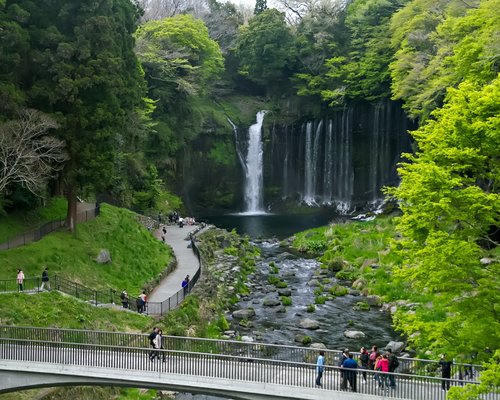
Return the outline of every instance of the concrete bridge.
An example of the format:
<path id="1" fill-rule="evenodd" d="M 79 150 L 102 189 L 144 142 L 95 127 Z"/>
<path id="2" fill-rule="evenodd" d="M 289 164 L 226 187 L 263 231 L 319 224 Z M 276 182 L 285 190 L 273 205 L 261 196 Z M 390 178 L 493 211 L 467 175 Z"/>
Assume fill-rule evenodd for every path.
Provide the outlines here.
<path id="1" fill-rule="evenodd" d="M 349 388 L 341 391 L 341 379 L 346 370 L 332 365 L 326 365 L 321 388 L 315 386 L 314 350 L 285 346 L 286 353 L 276 353 L 276 345 L 241 343 L 202 339 L 165 337 L 166 349 L 157 351 L 157 357 L 152 362 L 149 357 L 151 350 L 147 348 L 147 335 L 37 328 L 0 327 L 0 393 L 43 387 L 85 385 L 123 386 L 172 390 L 181 392 L 200 393 L 245 400 L 286 399 L 339 399 L 352 400 L 389 398 L 398 399 L 420 399 L 445 400 L 446 392 L 441 389 L 442 378 L 410 374 L 386 374 L 395 376 L 396 388 L 380 389 L 374 378 L 374 372 L 358 370 L 355 375 L 357 381 L 356 392 Z M 451 385 L 460 385 L 468 382 L 451 379 Z M 500 395 L 487 395 L 487 399 L 500 400 Z M 332 362 L 334 354 L 327 354 L 327 362 Z M 366 372 L 366 383 L 363 382 L 363 372 Z"/>

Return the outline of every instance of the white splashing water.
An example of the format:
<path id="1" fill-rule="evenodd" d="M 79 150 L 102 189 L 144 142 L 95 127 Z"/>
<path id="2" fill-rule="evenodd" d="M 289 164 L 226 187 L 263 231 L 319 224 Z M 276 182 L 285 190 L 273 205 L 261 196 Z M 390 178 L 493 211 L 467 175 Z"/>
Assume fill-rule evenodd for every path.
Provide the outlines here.
<path id="1" fill-rule="evenodd" d="M 246 167 L 245 198 L 245 214 L 260 214 L 265 213 L 263 206 L 263 158 L 262 135 L 262 126 L 266 111 L 259 111 L 256 116 L 257 122 L 251 126 L 248 131 L 248 150 L 245 162 Z"/>

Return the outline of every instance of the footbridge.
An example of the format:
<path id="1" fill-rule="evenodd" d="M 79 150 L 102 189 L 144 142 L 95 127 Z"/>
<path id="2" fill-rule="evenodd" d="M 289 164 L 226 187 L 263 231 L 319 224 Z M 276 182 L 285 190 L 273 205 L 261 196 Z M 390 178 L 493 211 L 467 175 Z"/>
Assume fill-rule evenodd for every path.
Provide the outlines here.
<path id="1" fill-rule="evenodd" d="M 315 385 L 316 372 L 315 363 L 317 351 L 308 348 L 192 338 L 164 337 L 165 350 L 149 350 L 147 335 L 93 331 L 65 330 L 42 328 L 0 326 L 0 393 L 43 387 L 85 385 L 118 386 L 149 388 L 207 394 L 243 400 L 288 399 L 339 399 L 352 400 L 389 398 L 400 399 L 420 399 L 445 400 L 447 392 L 442 390 L 442 378 L 417 374 L 407 369 L 426 368 L 410 359 L 404 370 L 408 373 L 389 374 L 379 373 L 377 378 L 372 371 L 354 371 L 350 377 L 352 385 L 343 388 L 341 382 L 348 372 L 337 366 L 337 352 L 327 352 L 327 361 L 321 387 Z M 378 382 L 384 382 L 392 374 L 396 383 L 394 388 L 384 385 L 380 389 Z M 456 379 L 446 380 L 452 385 L 461 385 L 468 382 Z M 500 396 L 491 394 L 484 398 L 493 400 L 500 400 Z"/>

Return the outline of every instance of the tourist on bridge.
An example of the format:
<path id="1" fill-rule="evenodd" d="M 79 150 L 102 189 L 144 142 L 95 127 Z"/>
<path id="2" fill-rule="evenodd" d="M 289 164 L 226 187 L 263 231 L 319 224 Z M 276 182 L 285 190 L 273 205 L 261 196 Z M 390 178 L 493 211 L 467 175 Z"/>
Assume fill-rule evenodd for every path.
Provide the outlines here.
<path id="1" fill-rule="evenodd" d="M 324 369 L 325 359 L 324 357 L 325 353 L 324 351 L 320 351 L 317 360 L 317 370 L 316 385 L 320 387 L 322 386 L 321 380 L 323 375 Z"/>
<path id="2" fill-rule="evenodd" d="M 369 356 L 368 368 L 371 370 L 374 370 L 375 368 L 375 364 L 378 357 L 380 357 L 380 354 L 376 345 L 373 345 Z"/>
<path id="3" fill-rule="evenodd" d="M 353 392 L 356 392 L 357 377 L 357 373 L 356 368 L 357 370 L 358 366 L 357 362 L 353 359 L 353 355 L 349 353 L 348 358 L 347 358 L 343 361 L 341 367 L 347 370 L 343 371 L 344 377 L 347 383 L 348 381 L 349 385 Z M 346 382 L 346 385 L 345 389 L 347 389 L 347 384 Z"/>
<path id="4" fill-rule="evenodd" d="M 48 272 L 48 267 L 45 267 L 43 271 L 42 270 L 42 275 L 41 279 L 42 283 L 40 289 L 40 291 L 43 291 L 46 286 L 48 291 L 49 290 L 50 291 L 51 290 Z"/>
<path id="5" fill-rule="evenodd" d="M 150 360 L 154 362 L 155 356 L 158 360 L 160 359 L 160 355 L 162 355 L 162 361 L 165 362 L 165 360 L 166 362 L 165 355 L 161 350 L 163 348 L 162 343 L 162 330 L 160 329 L 158 330 L 157 330 L 155 338 L 153 340 L 153 345 L 154 349 L 152 352 L 152 356 L 150 356 Z"/>
<path id="6" fill-rule="evenodd" d="M 390 372 L 394 373 L 396 369 L 397 369 L 399 365 L 399 361 L 395 354 L 392 353 L 392 349 L 391 348 L 387 348 L 387 352 L 389 363 L 389 372 Z M 388 378 L 389 378 L 389 386 L 390 384 L 391 389 L 395 389 L 396 384 L 395 381 L 395 376 L 391 374 Z"/>
<path id="7" fill-rule="evenodd" d="M 388 379 L 388 375 L 384 373 L 390 372 L 389 371 L 389 362 L 387 354 L 384 354 L 384 355 L 378 358 L 375 366 L 375 370 L 383 372 L 383 374 L 375 374 L 375 379 L 378 381 L 380 390 L 385 388 L 385 389 L 389 390 Z"/>
<path id="8" fill-rule="evenodd" d="M 18 291 L 23 291 L 23 284 L 25 277 L 24 273 L 23 273 L 22 269 L 18 269 L 17 272 L 17 279 Z"/>
<path id="9" fill-rule="evenodd" d="M 439 363 L 441 367 L 442 377 L 443 378 L 442 383 L 442 390 L 449 390 L 450 388 L 450 383 L 451 373 L 451 369 L 453 362 L 446 359 L 446 354 L 442 354 Z"/>
<path id="10" fill-rule="evenodd" d="M 366 383 L 367 381 L 367 374 L 365 370 L 370 368 L 369 367 L 369 354 L 366 348 L 363 345 L 360 350 L 360 354 L 359 358 L 361 365 L 361 367 L 363 370 L 362 374 L 363 378 L 363 382 Z"/>
<path id="11" fill-rule="evenodd" d="M 159 329 L 157 327 L 153 327 L 153 328 L 152 332 L 148 335 L 149 342 L 152 349 L 149 355 L 150 360 L 152 360 L 154 358 L 155 350 L 155 343 L 154 341 L 158 332 Z"/>
<path id="12" fill-rule="evenodd" d="M 341 377 L 340 384 L 340 389 L 342 390 L 346 390 L 347 388 L 347 380 L 344 371 L 341 370 L 340 373 L 340 379 Z M 349 349 L 345 349 L 340 358 L 339 367 L 342 367 L 345 360 L 347 360 L 349 357 Z"/>

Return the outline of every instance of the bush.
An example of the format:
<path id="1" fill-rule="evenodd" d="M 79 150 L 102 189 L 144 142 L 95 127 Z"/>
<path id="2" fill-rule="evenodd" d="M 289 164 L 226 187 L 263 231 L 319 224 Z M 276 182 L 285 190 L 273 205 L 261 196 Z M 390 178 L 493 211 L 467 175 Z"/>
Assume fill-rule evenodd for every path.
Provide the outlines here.
<path id="1" fill-rule="evenodd" d="M 291 306 L 292 304 L 292 298 L 289 296 L 281 296 L 280 299 L 283 305 L 286 306 Z"/>
<path id="2" fill-rule="evenodd" d="M 316 296 L 315 299 L 315 303 L 318 304 L 325 304 L 325 303 L 327 299 L 325 296 L 319 295 L 321 296 Z"/>
<path id="3" fill-rule="evenodd" d="M 312 313 L 316 311 L 316 307 L 315 304 L 309 304 L 307 307 L 306 311 L 309 313 Z"/>

